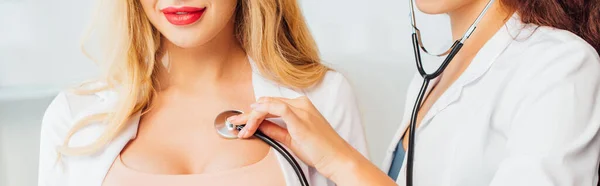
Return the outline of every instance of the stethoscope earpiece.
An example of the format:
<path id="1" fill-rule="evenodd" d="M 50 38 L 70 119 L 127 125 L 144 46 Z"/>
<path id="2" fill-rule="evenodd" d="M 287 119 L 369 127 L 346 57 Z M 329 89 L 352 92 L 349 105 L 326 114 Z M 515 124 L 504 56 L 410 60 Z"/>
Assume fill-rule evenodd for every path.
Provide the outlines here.
<path id="1" fill-rule="evenodd" d="M 231 139 L 236 139 L 238 138 L 239 128 L 238 126 L 233 124 L 226 120 L 230 117 L 243 114 L 243 112 L 238 110 L 228 110 L 223 112 L 222 112 L 216 116 L 214 124 L 215 129 L 220 136 L 224 138 Z"/>

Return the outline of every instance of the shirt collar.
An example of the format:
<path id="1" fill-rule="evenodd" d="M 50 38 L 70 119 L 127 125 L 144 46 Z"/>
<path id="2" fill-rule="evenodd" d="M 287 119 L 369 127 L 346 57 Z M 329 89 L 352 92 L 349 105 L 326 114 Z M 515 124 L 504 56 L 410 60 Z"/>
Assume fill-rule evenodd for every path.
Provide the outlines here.
<path id="1" fill-rule="evenodd" d="M 498 30 L 494 36 L 489 40 L 486 43 L 478 52 L 462 75 L 449 87 L 436 102 L 427 113 L 423 119 L 421 125 L 422 126 L 426 125 L 433 117 L 459 99 L 462 94 L 463 88 L 473 83 L 478 79 L 485 75 L 500 56 L 510 44 L 519 34 L 519 33 L 526 25 L 521 22 L 518 14 L 514 13 L 500 30 Z M 433 87 L 437 83 L 437 79 L 428 86 Z M 417 130 L 424 127 L 419 127 Z M 428 88 L 429 91 L 432 88 Z"/>

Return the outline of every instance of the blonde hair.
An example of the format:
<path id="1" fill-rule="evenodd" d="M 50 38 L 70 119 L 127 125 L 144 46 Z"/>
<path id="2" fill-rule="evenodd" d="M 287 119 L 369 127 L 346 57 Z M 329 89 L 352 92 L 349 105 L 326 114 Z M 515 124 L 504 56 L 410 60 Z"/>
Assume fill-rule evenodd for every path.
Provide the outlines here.
<path id="1" fill-rule="evenodd" d="M 104 42 L 109 41 L 100 47 L 107 50 L 99 56 L 111 56 L 100 61 L 109 61 L 105 79 L 106 86 L 94 90 L 80 89 L 78 92 L 93 93 L 109 89 L 116 89 L 119 93 L 119 100 L 112 112 L 97 114 L 81 119 L 72 127 L 59 151 L 61 155 L 78 155 L 95 153 L 102 148 L 118 135 L 126 127 L 131 116 L 140 112 L 145 112 L 150 108 L 152 98 L 157 95 L 158 79 L 158 73 L 161 63 L 158 59 L 162 56 L 160 47 L 161 35 L 152 25 L 145 15 L 139 0 L 101 0 L 99 7 L 106 7 L 115 12 L 103 10 L 101 17 L 98 10 L 94 20 L 95 25 L 90 28 L 90 33 L 100 32 L 106 34 Z M 296 0 L 238 0 L 235 21 L 235 30 L 236 36 L 244 50 L 255 62 L 257 68 L 263 76 L 284 86 L 301 89 L 309 87 L 319 82 L 329 69 L 321 63 L 316 45 L 308 29 Z M 98 122 L 107 125 L 106 130 L 96 141 L 89 145 L 80 147 L 68 147 L 70 138 L 78 131 L 89 124 Z M 98 17 L 107 18 L 99 21 Z"/>

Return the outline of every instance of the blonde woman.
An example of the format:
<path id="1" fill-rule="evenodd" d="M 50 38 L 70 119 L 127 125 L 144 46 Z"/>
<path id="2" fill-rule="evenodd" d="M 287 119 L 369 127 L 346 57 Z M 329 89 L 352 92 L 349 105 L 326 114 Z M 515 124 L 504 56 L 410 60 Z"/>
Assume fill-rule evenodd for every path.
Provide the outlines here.
<path id="1" fill-rule="evenodd" d="M 214 117 L 223 110 L 232 109 L 250 111 L 252 103 L 260 97 L 271 96 L 292 98 L 305 97 L 311 100 L 343 138 L 365 155 L 366 145 L 357 107 L 350 86 L 344 77 L 321 64 L 316 47 L 295 0 L 104 0 L 99 5 L 98 24 L 92 32 L 106 31 L 110 37 L 101 39 L 106 53 L 100 55 L 109 57 L 99 61 L 108 63 L 105 80 L 85 84 L 74 92 L 61 92 L 48 108 L 42 123 L 39 176 L 39 186 L 104 186 L 137 185 L 151 186 L 166 185 L 257 185 L 266 186 L 299 185 L 299 181 L 290 165 L 266 144 L 258 140 L 227 140 L 219 137 L 213 127 Z M 328 179 L 301 163 L 311 185 L 333 185 Z M 283 126 L 282 120 L 272 120 Z"/>

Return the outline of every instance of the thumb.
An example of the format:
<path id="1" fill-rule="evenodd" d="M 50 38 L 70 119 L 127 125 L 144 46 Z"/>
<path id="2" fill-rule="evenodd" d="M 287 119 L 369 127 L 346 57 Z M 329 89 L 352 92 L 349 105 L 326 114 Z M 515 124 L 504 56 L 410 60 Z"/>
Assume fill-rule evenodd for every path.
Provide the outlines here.
<path id="1" fill-rule="evenodd" d="M 291 147 L 292 139 L 287 129 L 284 128 L 280 126 L 269 121 L 265 120 L 260 126 L 259 129 L 262 133 L 271 138 L 283 144 L 284 146 Z"/>

